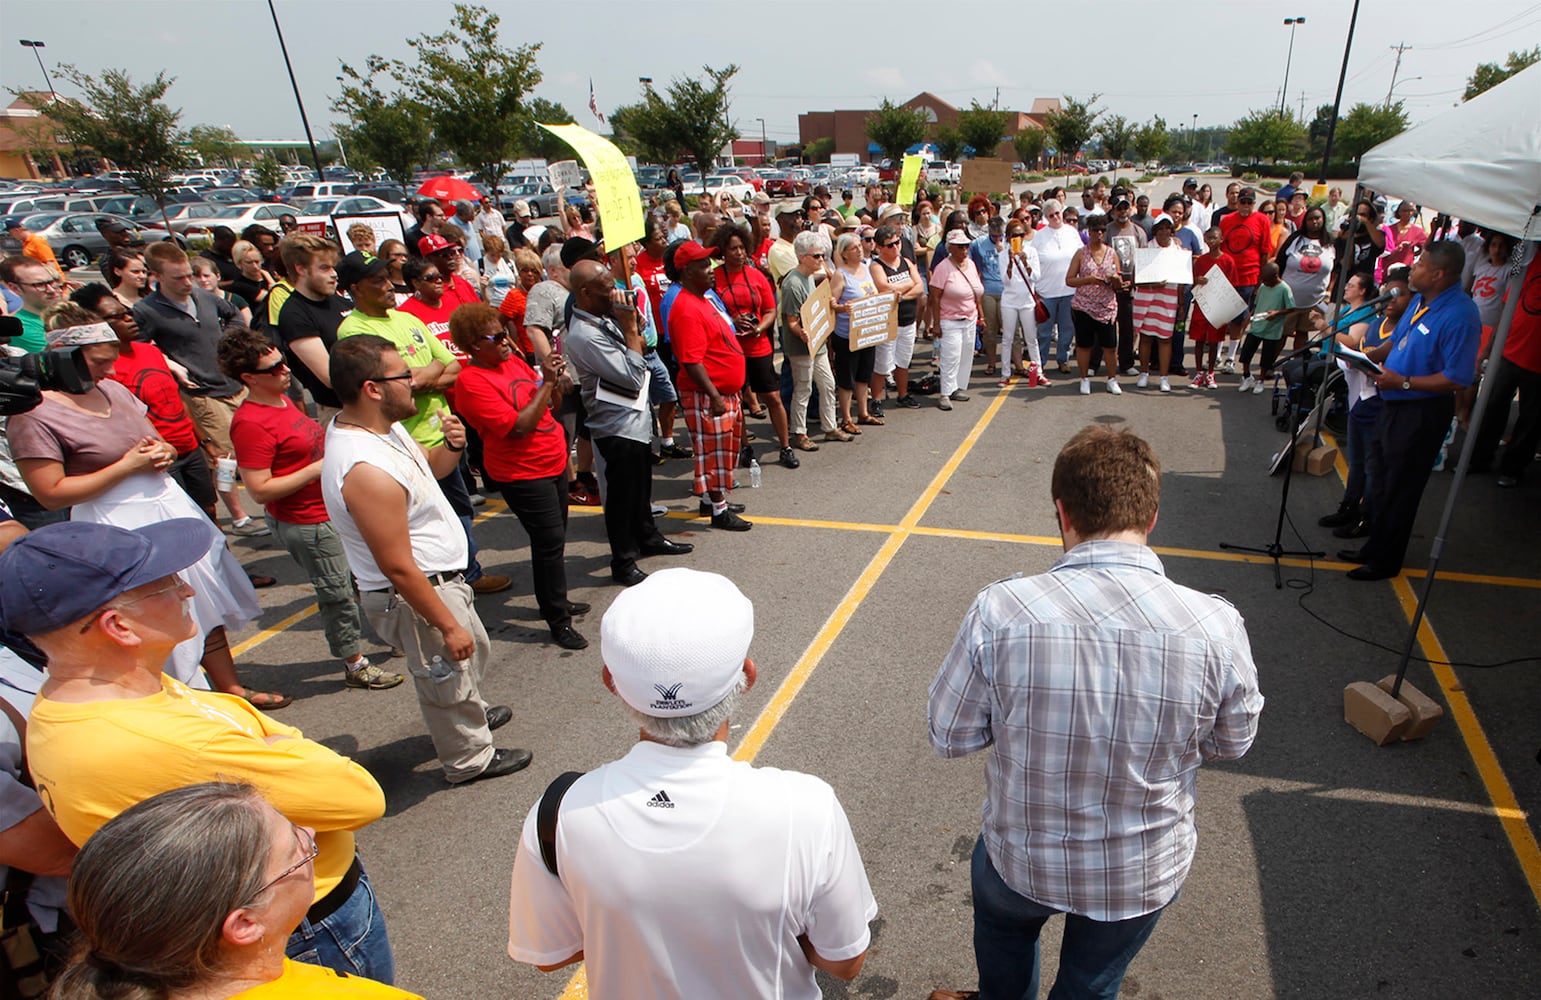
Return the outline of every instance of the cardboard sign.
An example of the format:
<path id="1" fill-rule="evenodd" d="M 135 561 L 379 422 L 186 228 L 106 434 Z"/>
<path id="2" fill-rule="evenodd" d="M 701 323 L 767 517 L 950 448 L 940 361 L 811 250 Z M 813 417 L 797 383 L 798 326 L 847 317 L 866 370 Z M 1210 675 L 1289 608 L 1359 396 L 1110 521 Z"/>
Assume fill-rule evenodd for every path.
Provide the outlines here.
<path id="1" fill-rule="evenodd" d="M 332 226 L 335 233 L 335 241 L 339 243 L 344 254 L 352 252 L 356 249 L 347 235 L 347 230 L 355 224 L 362 223 L 369 226 L 375 233 L 377 250 L 387 240 L 393 239 L 404 242 L 405 234 L 400 214 L 395 212 L 332 215 Z"/>
<path id="2" fill-rule="evenodd" d="M 1218 267 L 1213 267 L 1206 273 L 1206 283 L 1194 286 L 1192 292 L 1193 301 L 1212 325 L 1219 328 L 1236 318 L 1246 307 L 1246 303 Z"/>
<path id="3" fill-rule="evenodd" d="M 607 251 L 619 250 L 627 244 L 641 240 L 644 234 L 644 214 L 636 177 L 624 154 L 610 141 L 576 124 L 549 126 L 542 123 L 541 127 L 567 142 L 576 152 L 591 175 Z"/>
<path id="4" fill-rule="evenodd" d="M 816 356 L 824 348 L 825 342 L 834 328 L 834 318 L 830 306 L 830 285 L 827 281 L 820 284 L 803 304 L 799 313 L 803 329 L 807 337 L 810 355 Z"/>
<path id="5" fill-rule="evenodd" d="M 550 164 L 545 169 L 552 186 L 559 190 L 580 185 L 582 181 L 581 167 L 576 160 L 566 160 Z"/>
<path id="6" fill-rule="evenodd" d="M 908 207 L 914 204 L 917 183 L 923 166 L 924 157 L 917 154 L 911 154 L 904 157 L 895 199 L 896 204 Z"/>
<path id="7" fill-rule="evenodd" d="M 1174 245 L 1164 248 L 1153 246 L 1134 249 L 1134 275 L 1136 284 L 1173 283 L 1187 285 L 1192 283 L 1192 252 Z"/>
<path id="8" fill-rule="evenodd" d="M 1010 193 L 1012 181 L 1012 164 L 1001 160 L 991 159 L 973 159 L 962 162 L 961 190 L 965 192 L 988 194 L 1001 193 Z"/>
<path id="9" fill-rule="evenodd" d="M 897 319 L 897 295 L 893 293 L 883 293 L 850 301 L 849 345 L 852 352 L 896 339 L 898 330 Z"/>

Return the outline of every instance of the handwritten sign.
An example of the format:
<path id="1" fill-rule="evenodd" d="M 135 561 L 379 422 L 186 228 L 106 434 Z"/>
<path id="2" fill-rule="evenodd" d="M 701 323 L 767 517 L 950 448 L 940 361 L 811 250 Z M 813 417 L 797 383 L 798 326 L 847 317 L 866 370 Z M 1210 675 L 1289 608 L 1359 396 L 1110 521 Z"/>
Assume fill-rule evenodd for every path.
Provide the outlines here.
<path id="1" fill-rule="evenodd" d="M 344 254 L 349 253 L 356 249 L 346 231 L 355 224 L 362 223 L 368 226 L 375 234 L 376 255 L 378 255 L 378 247 L 389 239 L 404 241 L 405 237 L 402 220 L 399 213 L 391 212 L 363 213 L 332 216 L 332 227 L 335 233 L 335 239 L 341 246 Z"/>
<path id="2" fill-rule="evenodd" d="M 644 234 L 644 215 L 636 177 L 624 154 L 610 141 L 576 124 L 558 125 L 540 124 L 542 128 L 568 143 L 587 167 L 593 183 L 607 250 L 619 250 L 625 245 L 642 239 Z"/>
<path id="3" fill-rule="evenodd" d="M 1186 285 L 1192 283 L 1192 252 L 1175 246 L 1136 248 L 1133 252 L 1135 283 L 1140 284 L 1173 283 Z"/>
<path id="4" fill-rule="evenodd" d="M 1012 165 L 1005 161 L 993 159 L 973 159 L 962 162 L 961 189 L 965 192 L 989 194 L 1000 193 L 1010 193 L 1012 181 Z"/>
<path id="5" fill-rule="evenodd" d="M 860 350 L 893 340 L 897 337 L 897 295 L 893 293 L 883 293 L 850 301 L 849 345 L 852 351 Z"/>
<path id="6" fill-rule="evenodd" d="M 834 320 L 830 305 L 830 287 L 828 281 L 819 285 L 803 304 L 799 313 L 803 329 L 807 337 L 810 354 L 816 356 L 822 349 L 834 326 Z"/>
<path id="7" fill-rule="evenodd" d="M 1207 271 L 1205 284 L 1194 286 L 1192 292 L 1194 303 L 1213 326 L 1222 327 L 1238 316 L 1246 307 L 1246 303 L 1217 266 Z"/>
<path id="8" fill-rule="evenodd" d="M 895 198 L 895 203 L 904 206 L 910 206 L 914 204 L 917 184 L 923 165 L 924 157 L 918 154 L 910 154 L 903 158 L 898 187 Z"/>

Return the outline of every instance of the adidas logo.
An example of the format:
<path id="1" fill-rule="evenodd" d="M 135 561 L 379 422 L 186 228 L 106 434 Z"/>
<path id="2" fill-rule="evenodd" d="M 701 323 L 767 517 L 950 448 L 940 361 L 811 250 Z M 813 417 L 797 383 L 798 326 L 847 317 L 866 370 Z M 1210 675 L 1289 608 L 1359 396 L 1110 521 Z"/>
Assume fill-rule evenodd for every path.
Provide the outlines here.
<path id="1" fill-rule="evenodd" d="M 647 806 L 651 807 L 667 809 L 673 809 L 675 805 L 665 791 L 661 790 L 647 802 Z"/>

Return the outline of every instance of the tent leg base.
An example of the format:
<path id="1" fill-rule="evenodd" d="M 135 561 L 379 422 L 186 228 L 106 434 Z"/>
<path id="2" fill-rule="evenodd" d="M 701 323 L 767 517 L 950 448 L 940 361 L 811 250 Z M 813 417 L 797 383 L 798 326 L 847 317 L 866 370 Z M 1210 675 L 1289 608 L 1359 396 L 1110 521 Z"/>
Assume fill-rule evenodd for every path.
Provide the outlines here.
<path id="1" fill-rule="evenodd" d="M 1444 708 L 1404 680 L 1397 699 L 1390 695 L 1395 679 L 1393 674 L 1375 682 L 1355 682 L 1344 688 L 1344 717 L 1346 722 L 1379 746 L 1395 742 L 1421 739 L 1429 733 L 1444 713 Z"/>

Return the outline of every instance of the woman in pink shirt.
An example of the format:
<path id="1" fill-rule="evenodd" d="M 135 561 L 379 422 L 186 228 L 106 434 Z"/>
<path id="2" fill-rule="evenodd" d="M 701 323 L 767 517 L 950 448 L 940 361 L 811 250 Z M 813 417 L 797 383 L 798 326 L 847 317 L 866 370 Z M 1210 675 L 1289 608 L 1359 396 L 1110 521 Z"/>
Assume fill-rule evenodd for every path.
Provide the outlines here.
<path id="1" fill-rule="evenodd" d="M 982 310 L 983 286 L 976 267 L 968 256 L 970 240 L 966 230 L 954 229 L 945 236 L 948 258 L 934 265 L 931 270 L 930 286 L 936 294 L 930 298 L 928 326 L 933 337 L 940 335 L 940 382 L 939 409 L 952 410 L 951 401 L 968 401 L 966 392 L 970 367 L 963 360 L 972 345 L 975 328 Z"/>

